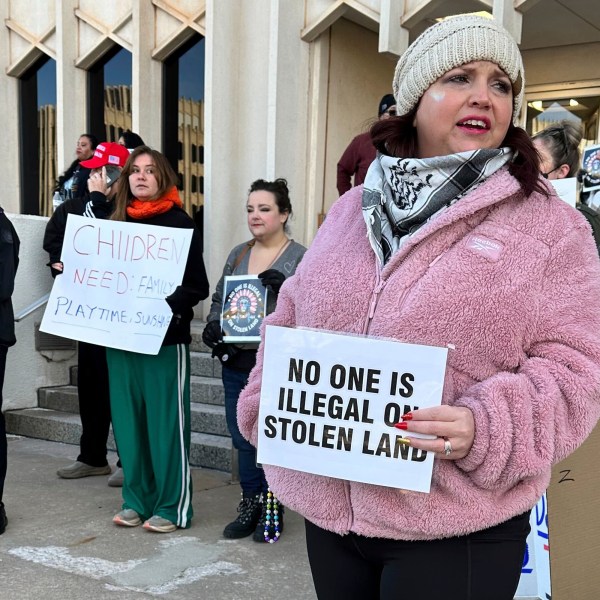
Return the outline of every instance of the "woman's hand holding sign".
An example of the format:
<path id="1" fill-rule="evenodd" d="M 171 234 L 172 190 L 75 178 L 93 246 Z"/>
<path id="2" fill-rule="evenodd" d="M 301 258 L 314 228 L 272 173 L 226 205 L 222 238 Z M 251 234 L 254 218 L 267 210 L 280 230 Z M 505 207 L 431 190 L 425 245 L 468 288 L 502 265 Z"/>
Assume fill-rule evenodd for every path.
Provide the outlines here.
<path id="1" fill-rule="evenodd" d="M 438 453 L 438 458 L 456 460 L 463 458 L 468 454 L 474 441 L 475 427 L 472 413 L 468 408 L 462 407 L 442 405 L 413 411 L 402 416 L 402 421 L 394 426 L 410 435 L 411 432 L 438 436 L 434 439 L 419 438 L 408 436 L 407 439 L 412 447 L 423 450 Z"/>

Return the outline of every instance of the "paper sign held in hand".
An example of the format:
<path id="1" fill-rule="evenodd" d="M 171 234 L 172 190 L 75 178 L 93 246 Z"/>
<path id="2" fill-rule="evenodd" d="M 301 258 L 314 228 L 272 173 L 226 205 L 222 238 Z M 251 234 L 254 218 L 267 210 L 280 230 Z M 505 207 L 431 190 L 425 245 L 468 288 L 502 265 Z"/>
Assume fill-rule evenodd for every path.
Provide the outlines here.
<path id="1" fill-rule="evenodd" d="M 319 331 L 268 326 L 266 330 L 258 431 L 258 462 L 332 477 L 429 493 L 434 455 L 401 443 L 402 433 L 393 427 L 405 412 L 441 404 L 448 349 L 363 337 L 357 337 Z"/>
<path id="2" fill-rule="evenodd" d="M 221 325 L 223 333 L 223 341 L 227 343 L 233 342 L 244 343 L 260 343 L 260 328 L 266 313 L 266 307 L 267 289 L 262 285 L 261 281 L 257 276 L 249 275 L 232 275 L 225 277 L 224 282 L 223 303 L 221 315 Z"/>
<path id="3" fill-rule="evenodd" d="M 64 264 L 64 272 L 56 277 L 40 328 L 44 332 L 99 345 L 153 355 L 158 353 L 172 317 L 171 309 L 165 300 L 182 282 L 190 246 L 193 230 L 86 218 L 70 214 L 67 219 L 61 260 Z"/>

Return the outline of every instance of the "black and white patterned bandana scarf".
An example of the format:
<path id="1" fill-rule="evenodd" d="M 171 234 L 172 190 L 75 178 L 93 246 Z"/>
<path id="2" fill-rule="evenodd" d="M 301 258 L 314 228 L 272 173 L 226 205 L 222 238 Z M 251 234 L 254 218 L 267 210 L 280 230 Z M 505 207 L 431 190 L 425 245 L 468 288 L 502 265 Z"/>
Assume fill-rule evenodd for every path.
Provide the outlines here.
<path id="1" fill-rule="evenodd" d="M 419 227 L 470 191 L 511 160 L 514 152 L 509 148 L 483 149 L 444 156 L 421 159 L 406 159 L 379 154 L 370 166 L 366 176 L 362 198 L 362 208 L 371 246 L 383 265 Z"/>

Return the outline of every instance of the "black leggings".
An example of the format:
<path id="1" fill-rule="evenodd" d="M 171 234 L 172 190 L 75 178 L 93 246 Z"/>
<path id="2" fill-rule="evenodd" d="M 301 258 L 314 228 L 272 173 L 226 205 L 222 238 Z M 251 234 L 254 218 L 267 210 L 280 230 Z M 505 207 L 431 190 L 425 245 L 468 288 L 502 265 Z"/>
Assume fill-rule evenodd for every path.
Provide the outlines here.
<path id="1" fill-rule="evenodd" d="M 429 541 L 406 541 L 366 537 L 354 534 L 342 536 L 322 529 L 306 520 L 306 537 L 308 556 L 318 600 L 395 600 L 399 598 L 409 598 L 413 600 L 512 600 L 518 584 L 524 556 L 526 538 L 529 530 L 529 511 L 497 526 L 465 536 Z"/>

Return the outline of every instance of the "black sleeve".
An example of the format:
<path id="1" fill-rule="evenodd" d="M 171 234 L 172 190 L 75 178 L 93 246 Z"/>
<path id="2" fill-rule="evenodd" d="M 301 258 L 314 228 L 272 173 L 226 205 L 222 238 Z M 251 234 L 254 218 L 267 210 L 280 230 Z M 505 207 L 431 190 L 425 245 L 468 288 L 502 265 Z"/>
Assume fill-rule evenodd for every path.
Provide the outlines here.
<path id="1" fill-rule="evenodd" d="M 43 241 L 43 248 L 49 255 L 49 265 L 60 261 L 68 212 L 68 201 L 59 205 L 46 225 Z"/>
<path id="2" fill-rule="evenodd" d="M 193 224 L 193 233 L 182 283 L 166 300 L 174 314 L 182 314 L 191 309 L 202 300 L 206 299 L 209 294 L 209 283 L 207 277 L 203 260 L 202 245 L 202 238 L 197 228 Z"/>
<path id="3" fill-rule="evenodd" d="M 94 217 L 98 219 L 108 219 L 114 210 L 114 202 L 108 201 L 106 196 L 100 192 L 94 191 L 89 194 L 89 200 L 86 206 L 84 214 L 88 217 L 88 209 L 92 212 Z"/>
<path id="4" fill-rule="evenodd" d="M 10 299 L 14 290 L 14 281 L 19 261 L 18 257 L 20 242 L 18 235 L 12 224 L 2 211 L 0 214 L 0 301 L 5 301 Z"/>

